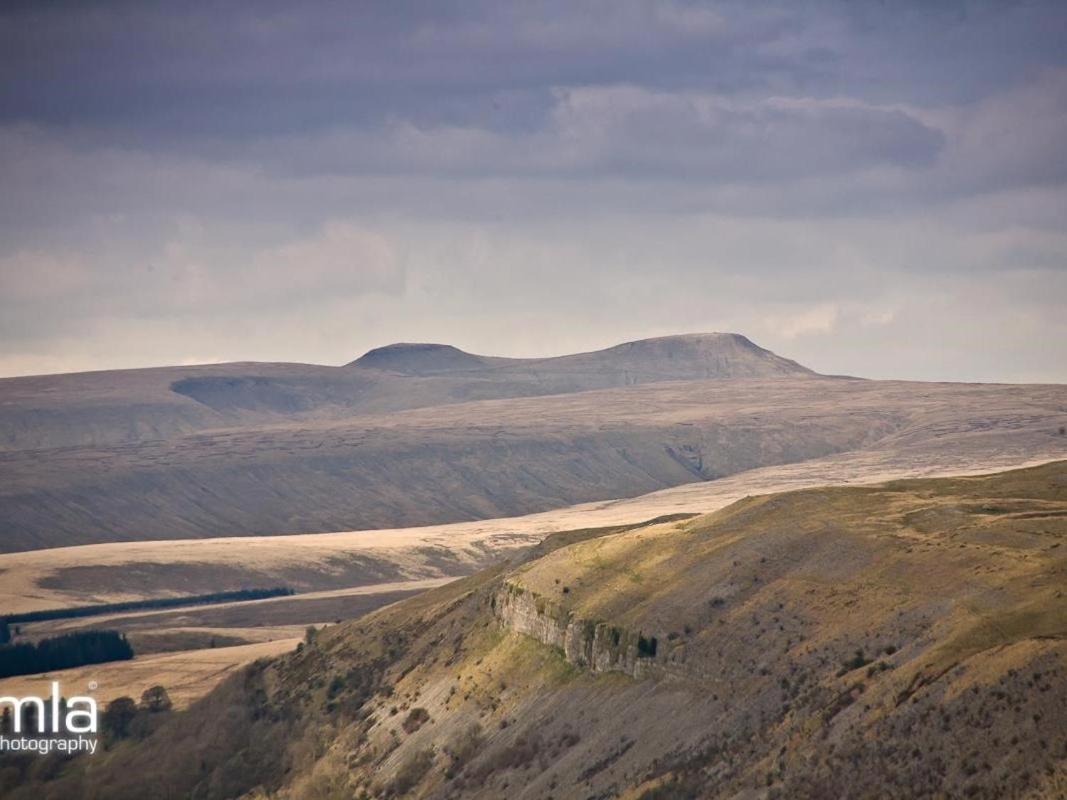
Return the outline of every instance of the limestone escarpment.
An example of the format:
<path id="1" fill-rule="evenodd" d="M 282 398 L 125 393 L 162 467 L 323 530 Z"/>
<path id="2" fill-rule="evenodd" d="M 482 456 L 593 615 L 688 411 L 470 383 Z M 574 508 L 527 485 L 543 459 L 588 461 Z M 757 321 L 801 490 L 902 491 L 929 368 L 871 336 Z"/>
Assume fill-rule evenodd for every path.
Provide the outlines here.
<path id="1" fill-rule="evenodd" d="M 595 673 L 620 672 L 638 679 L 662 672 L 664 660 L 657 637 L 601 621 L 577 617 L 557 603 L 542 597 L 513 582 L 506 582 L 491 600 L 494 616 L 507 629 L 530 636 L 544 644 L 561 649 L 568 663 Z"/>

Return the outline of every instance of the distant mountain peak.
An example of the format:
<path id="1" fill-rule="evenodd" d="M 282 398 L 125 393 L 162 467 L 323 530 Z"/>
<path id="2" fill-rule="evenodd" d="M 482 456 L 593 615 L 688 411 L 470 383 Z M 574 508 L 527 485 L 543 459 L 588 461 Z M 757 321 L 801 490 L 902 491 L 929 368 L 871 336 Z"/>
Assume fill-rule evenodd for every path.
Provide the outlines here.
<path id="1" fill-rule="evenodd" d="M 487 366 L 487 360 L 481 357 L 461 350 L 451 345 L 434 343 L 395 343 L 370 350 L 347 366 L 370 368 L 411 375 L 422 375 L 483 369 Z"/>
<path id="2" fill-rule="evenodd" d="M 637 340 L 590 352 L 544 358 L 512 359 L 474 355 L 450 345 L 433 343 L 396 343 L 371 350 L 347 366 L 376 369 L 400 374 L 426 376 L 497 369 L 573 374 L 576 370 L 599 374 L 613 373 L 626 376 L 622 383 L 679 379 L 795 377 L 814 374 L 811 370 L 759 346 L 743 335 L 729 331 L 671 335 Z"/>
<path id="3" fill-rule="evenodd" d="M 620 349 L 641 349 L 669 351 L 673 349 L 711 349 L 729 347 L 734 347 L 760 353 L 770 353 L 770 351 L 758 346 L 742 334 L 730 332 L 704 332 L 702 333 L 676 334 L 635 340 L 611 347 L 601 352 L 608 352 Z"/>
<path id="4" fill-rule="evenodd" d="M 710 332 L 672 335 L 631 341 L 602 350 L 568 356 L 558 359 L 571 365 L 598 366 L 603 369 L 623 370 L 638 380 L 760 378 L 809 376 L 815 374 L 812 370 L 757 345 L 743 335 L 729 332 Z"/>

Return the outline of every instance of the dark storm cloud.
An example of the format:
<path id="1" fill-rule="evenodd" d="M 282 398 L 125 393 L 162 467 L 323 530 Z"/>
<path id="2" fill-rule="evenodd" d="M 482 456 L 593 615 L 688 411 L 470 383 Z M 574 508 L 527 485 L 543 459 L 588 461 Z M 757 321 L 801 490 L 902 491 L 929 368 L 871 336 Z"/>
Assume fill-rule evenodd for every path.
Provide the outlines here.
<path id="1" fill-rule="evenodd" d="M 260 154 L 262 166 L 281 171 L 471 171 L 485 173 L 547 169 L 651 174 L 685 172 L 733 178 L 789 176 L 881 165 L 930 163 L 941 146 L 941 135 L 900 107 L 974 101 L 1066 61 L 1061 48 L 1067 15 L 1040 4 L 946 3 L 703 4 L 606 0 L 580 3 L 442 3 L 8 4 L 0 15 L 0 123 L 34 123 L 73 131 L 81 143 L 193 154 L 224 161 Z M 850 108 L 768 106 L 767 98 L 858 99 Z"/>
<path id="2" fill-rule="evenodd" d="M 1024 362 L 1030 375 L 1063 376 L 1062 367 L 1019 358 L 1032 330 L 1066 341 L 1053 299 L 1065 279 L 1067 202 L 1067 12 L 1059 2 L 647 2 L 640 0 L 553 2 L 4 3 L 0 12 L 0 374 L 203 358 L 295 358 L 342 361 L 385 338 L 450 338 L 479 350 L 578 349 L 671 330 L 736 327 L 792 354 L 830 353 L 829 372 L 994 378 Z M 916 329 L 943 330 L 944 360 L 922 372 L 923 349 L 899 345 Z M 984 363 L 962 349 L 1001 322 L 1013 332 L 991 340 Z M 890 354 L 864 367 L 844 339 Z M 553 328 L 553 340 L 522 332 L 525 323 Z"/>
<path id="3" fill-rule="evenodd" d="M 942 133 L 902 111 L 827 104 L 792 104 L 780 101 L 736 102 L 700 93 L 650 91 L 633 85 L 556 90 L 552 110 L 538 130 L 508 134 L 470 127 L 421 128 L 405 121 L 369 132 L 350 131 L 266 141 L 245 154 L 285 172 L 386 174 L 521 175 L 588 177 L 619 175 L 742 182 L 800 178 L 884 166 L 910 168 L 932 164 L 945 141 Z"/>
<path id="4" fill-rule="evenodd" d="M 175 124 L 186 133 L 223 136 L 306 130 L 319 124 L 364 123 L 399 116 L 425 122 L 514 120 L 496 112 L 500 101 L 536 108 L 547 86 L 604 81 L 675 82 L 695 74 L 715 75 L 712 84 L 723 86 L 760 79 L 736 58 L 777 34 L 784 23 L 771 20 L 728 27 L 715 11 L 624 2 L 583 4 L 413 3 L 323 3 L 301 6 L 288 3 L 243 3 L 187 5 L 116 4 L 92 7 L 35 5 L 7 10 L 0 40 L 4 71 L 16 79 L 4 82 L 2 108 L 6 119 L 32 118 L 65 123 L 84 121 L 151 129 L 159 135 Z"/>
<path id="5" fill-rule="evenodd" d="M 202 3 L 6 4 L 0 28 L 0 119 L 103 125 L 110 133 L 140 131 L 180 140 L 190 135 L 228 137 L 304 131 L 323 125 L 368 124 L 398 117 L 426 124 L 522 125 L 552 107 L 545 90 L 557 86 L 626 84 L 727 93 L 753 91 L 815 95 L 857 90 L 877 101 L 914 102 L 973 99 L 1052 63 L 1063 63 L 1064 17 L 1036 4 L 815 3 L 782 5 L 658 3 L 605 0 L 580 3 Z"/>

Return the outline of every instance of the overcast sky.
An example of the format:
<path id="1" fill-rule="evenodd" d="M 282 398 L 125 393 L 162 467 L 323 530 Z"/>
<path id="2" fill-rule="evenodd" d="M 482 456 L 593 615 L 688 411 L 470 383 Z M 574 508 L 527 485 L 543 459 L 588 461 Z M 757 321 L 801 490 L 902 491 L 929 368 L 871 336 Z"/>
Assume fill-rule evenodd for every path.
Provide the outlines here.
<path id="1" fill-rule="evenodd" d="M 233 360 L 347 362 L 369 348 L 396 341 L 438 341 L 488 355 L 537 356 L 592 349 L 650 335 L 733 330 L 820 371 L 884 378 L 1067 382 L 1067 4 L 1055 2 L 827 2 L 823 3 L 543 2 L 9 3 L 0 6 L 0 375 Z"/>

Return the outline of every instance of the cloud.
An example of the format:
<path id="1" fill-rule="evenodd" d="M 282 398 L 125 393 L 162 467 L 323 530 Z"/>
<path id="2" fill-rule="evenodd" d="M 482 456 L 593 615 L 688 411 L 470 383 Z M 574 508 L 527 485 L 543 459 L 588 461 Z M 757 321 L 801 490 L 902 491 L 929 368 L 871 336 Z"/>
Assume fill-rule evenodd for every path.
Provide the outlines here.
<path id="1" fill-rule="evenodd" d="M 910 169 L 931 165 L 945 144 L 942 133 L 901 110 L 818 102 L 790 103 L 774 98 L 742 101 L 708 93 L 652 91 L 635 85 L 554 88 L 552 109 L 538 130 L 509 134 L 481 128 L 449 126 L 422 127 L 407 121 L 395 121 L 378 130 L 344 130 L 258 142 L 246 155 L 282 174 L 354 174 L 542 177 L 710 180 L 735 183 L 785 181 L 887 167 Z"/>
<path id="2" fill-rule="evenodd" d="M 838 307 L 833 304 L 824 304 L 789 314 L 772 316 L 766 320 L 766 325 L 779 336 L 787 340 L 791 340 L 803 336 L 814 334 L 825 334 L 833 332 L 837 324 L 838 318 Z"/>
<path id="3" fill-rule="evenodd" d="M 1067 139 L 1067 70 L 1055 69 L 1043 72 L 1032 82 L 994 94 L 972 105 L 948 110 L 943 114 L 952 143 L 944 168 L 955 186 L 964 191 L 1004 189 L 1030 185 L 1062 185 L 1067 179 L 1067 159 L 1063 158 L 1063 144 Z"/>
<path id="4" fill-rule="evenodd" d="M 196 355 L 338 362 L 391 339 L 448 339 L 470 349 L 521 355 L 583 349 L 676 330 L 736 329 L 828 372 L 935 377 L 1063 375 L 1067 354 L 1056 298 L 1067 271 L 1067 175 L 1061 144 L 1067 137 L 1067 14 L 1059 3 L 759 4 L 588 0 L 527 3 L 445 0 L 433 4 L 237 3 L 221 5 L 139 3 L 109 7 L 6 4 L 0 18 L 0 372 L 155 363 Z M 1049 330 L 1040 348 L 1026 340 Z"/>
<path id="5" fill-rule="evenodd" d="M 335 220 L 328 222 L 314 235 L 261 251 L 252 258 L 248 267 L 228 280 L 235 286 L 248 281 L 254 285 L 265 287 L 275 296 L 292 300 L 294 295 L 315 296 L 321 293 L 344 293 L 350 295 L 363 295 L 379 293 L 397 295 L 404 291 L 404 271 L 390 242 L 383 236 L 348 222 Z"/>
<path id="6" fill-rule="evenodd" d="M 391 243 L 382 235 L 348 221 L 332 220 L 310 235 L 255 249 L 211 241 L 210 230 L 202 230 L 191 245 L 181 238 L 167 242 L 148 264 L 152 277 L 149 295 L 164 298 L 163 305 L 185 312 L 207 309 L 233 309 L 298 304 L 331 296 L 399 295 L 404 291 L 404 270 Z M 121 275 L 111 282 L 115 289 L 128 276 Z"/>
<path id="7" fill-rule="evenodd" d="M 742 181 L 796 178 L 884 166 L 914 167 L 932 163 L 943 143 L 940 132 L 897 110 L 885 110 L 858 105 L 843 107 L 815 102 L 804 105 L 781 103 L 774 97 L 753 101 L 733 100 L 709 94 L 652 92 L 632 87 L 561 90 L 553 118 L 559 139 L 607 170 L 668 173 Z"/>
<path id="8" fill-rule="evenodd" d="M 86 241 L 78 256 L 58 257 L 46 252 L 21 251 L 0 260 L 0 330 L 8 346 L 29 346 L 43 338 L 59 339 L 77 332 L 85 333 L 101 324 L 143 325 L 154 319 L 195 319 L 227 314 L 237 319 L 275 314 L 284 309 L 295 312 L 342 299 L 401 297 L 405 290 L 406 272 L 392 242 L 381 234 L 349 220 L 331 220 L 312 232 L 273 243 L 234 242 L 209 225 L 187 221 L 172 226 L 166 239 L 151 246 L 118 251 L 108 246 L 106 228 L 103 240 Z M 200 352 L 213 348 L 206 342 Z"/>
<path id="9" fill-rule="evenodd" d="M 898 313 L 895 308 L 883 308 L 879 309 L 870 309 L 864 312 L 860 316 L 860 324 L 868 327 L 889 325 L 894 321 Z"/>
<path id="10" fill-rule="evenodd" d="M 91 274 L 86 264 L 71 253 L 44 251 L 19 250 L 5 257 L 0 257 L 0 293 L 10 302 L 31 302 L 42 299 L 53 300 L 69 297 L 91 283 Z"/>

